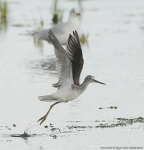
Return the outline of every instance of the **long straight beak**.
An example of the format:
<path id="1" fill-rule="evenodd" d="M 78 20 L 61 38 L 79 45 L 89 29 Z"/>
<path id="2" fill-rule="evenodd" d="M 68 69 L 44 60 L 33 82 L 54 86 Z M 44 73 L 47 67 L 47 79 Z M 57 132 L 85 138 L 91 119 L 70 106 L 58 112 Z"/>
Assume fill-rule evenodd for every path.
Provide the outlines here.
<path id="1" fill-rule="evenodd" d="M 97 83 L 98 83 L 106 85 L 106 84 L 96 80 L 93 80 Z"/>

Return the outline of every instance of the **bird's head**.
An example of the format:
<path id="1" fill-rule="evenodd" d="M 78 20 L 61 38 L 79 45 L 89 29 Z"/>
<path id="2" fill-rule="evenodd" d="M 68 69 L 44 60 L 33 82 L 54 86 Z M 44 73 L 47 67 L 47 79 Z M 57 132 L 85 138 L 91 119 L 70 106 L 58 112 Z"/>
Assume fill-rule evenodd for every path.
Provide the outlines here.
<path id="1" fill-rule="evenodd" d="M 106 84 L 96 80 L 95 79 L 93 76 L 89 75 L 84 79 L 89 83 L 94 83 L 92 82 L 97 83 L 98 83 L 106 85 Z"/>
<path id="2" fill-rule="evenodd" d="M 80 16 L 80 12 L 75 8 L 73 8 L 70 12 L 70 16 L 74 17 L 79 16 Z"/>

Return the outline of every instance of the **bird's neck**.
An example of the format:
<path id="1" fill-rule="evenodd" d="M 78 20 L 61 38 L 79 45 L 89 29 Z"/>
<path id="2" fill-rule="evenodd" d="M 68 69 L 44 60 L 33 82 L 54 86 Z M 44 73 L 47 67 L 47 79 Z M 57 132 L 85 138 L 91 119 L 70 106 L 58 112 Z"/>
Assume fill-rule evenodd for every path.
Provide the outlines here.
<path id="1" fill-rule="evenodd" d="M 85 81 L 87 80 L 84 80 L 82 84 L 80 86 L 81 91 L 84 92 L 87 88 L 87 87 L 89 84 L 90 83 Z"/>
<path id="2" fill-rule="evenodd" d="M 79 18 L 74 16 L 70 16 L 68 22 L 71 23 L 75 23 L 80 24 L 80 22 Z"/>

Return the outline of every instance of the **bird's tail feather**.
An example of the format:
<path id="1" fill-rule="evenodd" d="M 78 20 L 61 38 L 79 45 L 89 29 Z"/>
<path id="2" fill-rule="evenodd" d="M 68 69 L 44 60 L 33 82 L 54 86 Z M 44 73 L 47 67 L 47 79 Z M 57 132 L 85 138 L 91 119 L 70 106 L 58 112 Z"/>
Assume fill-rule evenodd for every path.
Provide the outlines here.
<path id="1" fill-rule="evenodd" d="M 44 96 L 38 96 L 39 100 L 43 101 L 50 102 L 56 101 L 56 99 L 55 99 L 50 95 L 46 95 Z"/>

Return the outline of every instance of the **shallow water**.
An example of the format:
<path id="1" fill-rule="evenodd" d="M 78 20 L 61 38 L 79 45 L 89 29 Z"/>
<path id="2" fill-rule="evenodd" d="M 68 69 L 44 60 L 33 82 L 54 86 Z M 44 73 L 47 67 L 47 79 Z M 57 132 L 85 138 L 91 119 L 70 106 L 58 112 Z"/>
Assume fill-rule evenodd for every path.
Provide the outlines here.
<path id="1" fill-rule="evenodd" d="M 74 149 L 102 149 L 102 147 L 144 147 L 144 138 L 143 134 L 144 126 L 143 118 L 140 122 L 138 117 L 143 117 L 144 107 L 143 103 L 144 97 L 143 90 L 144 92 L 144 60 L 143 62 L 144 54 L 144 0 L 123 0 L 81 1 L 81 7 L 83 11 L 81 22 L 81 33 L 89 33 L 88 46 L 83 44 L 84 66 L 81 77 L 82 82 L 87 74 L 93 75 L 99 81 L 106 83 L 106 86 L 98 84 L 91 84 L 86 91 L 77 99 L 68 103 L 62 103 L 54 107 L 46 120 L 40 127 L 36 121 L 46 113 L 52 103 L 45 103 L 38 100 L 37 96 L 41 95 L 50 94 L 56 90 L 51 85 L 57 81 L 57 75 L 55 69 L 55 59 L 53 46 L 44 41 L 40 43 L 36 43 L 32 37 L 23 35 L 28 30 L 36 30 L 39 26 L 41 19 L 43 19 L 45 29 L 52 26 L 51 20 L 52 16 L 51 9 L 53 2 L 44 0 L 43 2 L 36 0 L 27 1 L 9 0 L 9 4 L 10 12 L 8 20 L 6 24 L 6 30 L 0 31 L 0 89 L 1 93 L 0 108 L 0 149 L 35 149 L 65 149 L 69 150 Z M 77 1 L 70 1 L 60 0 L 59 7 L 64 8 L 64 16 L 63 20 L 66 21 L 69 14 L 69 10 L 73 7 L 78 7 Z M 28 136 L 23 135 L 25 130 L 30 123 L 30 129 L 26 131 Z"/>

